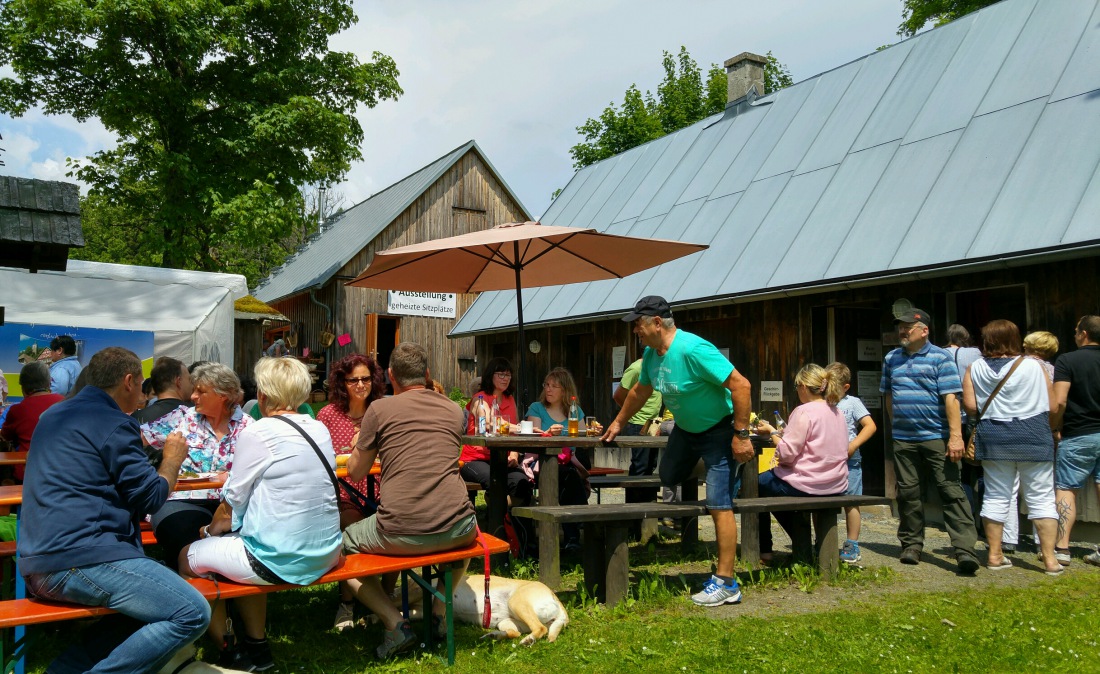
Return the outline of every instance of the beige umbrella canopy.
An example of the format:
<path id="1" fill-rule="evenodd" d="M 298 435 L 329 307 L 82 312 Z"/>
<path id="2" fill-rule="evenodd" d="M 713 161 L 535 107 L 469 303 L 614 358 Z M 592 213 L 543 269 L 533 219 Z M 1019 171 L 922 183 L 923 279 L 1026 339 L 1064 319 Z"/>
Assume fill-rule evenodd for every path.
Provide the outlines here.
<path id="1" fill-rule="evenodd" d="M 591 229 L 545 226 L 537 222 L 503 224 L 489 229 L 397 248 L 377 253 L 368 267 L 347 285 L 393 290 L 464 293 L 515 289 L 517 293 L 517 310 L 519 338 L 520 372 L 525 368 L 523 311 L 521 288 L 535 287 L 620 278 L 705 249 L 706 245 L 607 234 Z"/>

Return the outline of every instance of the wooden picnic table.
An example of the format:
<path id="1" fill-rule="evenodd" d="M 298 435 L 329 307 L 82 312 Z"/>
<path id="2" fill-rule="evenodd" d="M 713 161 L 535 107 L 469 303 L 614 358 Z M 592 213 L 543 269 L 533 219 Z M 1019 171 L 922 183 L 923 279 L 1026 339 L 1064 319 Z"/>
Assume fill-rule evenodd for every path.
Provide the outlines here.
<path id="1" fill-rule="evenodd" d="M 466 435 L 463 439 L 464 444 L 483 447 L 489 450 L 490 482 L 487 497 L 486 531 L 501 536 L 507 504 L 507 456 L 510 451 L 539 454 L 539 473 L 538 480 L 539 504 L 545 506 L 559 506 L 559 494 L 557 456 L 564 447 L 595 449 L 601 447 L 634 448 L 641 447 L 660 449 L 667 445 L 667 437 L 637 436 L 620 436 L 607 444 L 598 437 L 560 435 L 556 436 L 529 435 L 475 436 Z M 553 589 L 560 584 L 558 536 L 558 525 L 539 523 L 540 580 Z"/>
<path id="2" fill-rule="evenodd" d="M 16 452 L 0 452 L 0 466 L 26 465 L 26 463 L 28 452 L 24 451 L 18 451 Z"/>

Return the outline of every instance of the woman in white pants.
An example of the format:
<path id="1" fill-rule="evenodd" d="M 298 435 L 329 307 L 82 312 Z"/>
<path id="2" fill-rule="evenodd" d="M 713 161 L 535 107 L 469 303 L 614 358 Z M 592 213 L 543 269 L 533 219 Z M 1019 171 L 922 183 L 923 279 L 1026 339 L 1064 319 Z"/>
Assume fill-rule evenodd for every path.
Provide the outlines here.
<path id="1" fill-rule="evenodd" d="M 998 384 L 1007 377 L 1003 386 L 986 409 L 977 425 L 976 458 L 981 461 L 985 474 L 985 496 L 981 512 L 989 548 L 987 568 L 991 570 L 1010 568 L 1013 564 L 1004 556 L 1001 545 L 1004 523 L 1016 514 L 1010 512 L 1014 482 L 1018 479 L 1023 498 L 1028 507 L 1028 516 L 1039 536 L 1042 560 L 1048 575 L 1059 575 L 1063 569 L 1053 556 L 1057 525 L 1053 478 L 1054 445 L 1050 423 L 1053 401 L 1051 385 L 1038 361 L 1021 356 L 1022 342 L 1019 330 L 1013 322 L 998 319 L 982 328 L 983 357 L 969 366 L 963 378 L 963 403 L 970 419 L 976 419 Z"/>

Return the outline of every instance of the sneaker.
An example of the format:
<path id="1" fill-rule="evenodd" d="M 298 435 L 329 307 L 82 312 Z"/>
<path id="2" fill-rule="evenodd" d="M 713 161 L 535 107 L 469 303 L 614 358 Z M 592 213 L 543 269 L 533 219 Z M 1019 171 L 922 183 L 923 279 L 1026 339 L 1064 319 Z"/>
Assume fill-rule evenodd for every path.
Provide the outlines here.
<path id="1" fill-rule="evenodd" d="M 240 647 L 230 647 L 222 649 L 216 662 L 217 666 L 226 670 L 231 671 L 251 672 L 257 671 L 248 654 Z"/>
<path id="2" fill-rule="evenodd" d="M 398 654 L 406 651 L 414 647 L 417 643 L 417 639 L 407 621 L 402 621 L 393 631 L 385 631 L 383 641 L 376 649 L 376 654 L 378 659 L 385 660 Z"/>
<path id="3" fill-rule="evenodd" d="M 252 642 L 246 639 L 243 645 L 243 653 L 247 655 L 247 659 L 251 662 L 252 669 L 246 671 L 262 672 L 272 668 L 275 664 L 266 638 L 258 642 Z"/>
<path id="4" fill-rule="evenodd" d="M 1098 546 L 1095 551 L 1084 557 L 1083 561 L 1088 564 L 1096 566 L 1100 566 L 1100 546 Z"/>
<path id="5" fill-rule="evenodd" d="M 960 573 L 966 575 L 973 575 L 980 568 L 981 564 L 975 555 L 967 550 L 957 552 L 956 557 L 958 568 Z"/>
<path id="6" fill-rule="evenodd" d="M 850 563 L 857 563 L 862 559 L 858 542 L 850 540 L 846 540 L 843 545 L 840 555 L 841 562 Z"/>
<path id="7" fill-rule="evenodd" d="M 701 606 L 718 606 L 729 603 L 734 604 L 741 603 L 741 592 L 736 580 L 732 586 L 725 585 L 722 580 L 712 575 L 710 579 L 705 583 L 702 591 L 691 596 L 694 603 Z"/>
<path id="8" fill-rule="evenodd" d="M 913 546 L 904 548 L 899 558 L 901 563 L 909 565 L 916 565 L 920 563 L 922 551 L 921 547 Z"/>
<path id="9" fill-rule="evenodd" d="M 355 604 L 354 600 L 347 602 L 343 601 L 339 602 L 334 622 L 334 629 L 340 632 L 353 628 L 355 624 L 355 618 L 354 614 Z"/>

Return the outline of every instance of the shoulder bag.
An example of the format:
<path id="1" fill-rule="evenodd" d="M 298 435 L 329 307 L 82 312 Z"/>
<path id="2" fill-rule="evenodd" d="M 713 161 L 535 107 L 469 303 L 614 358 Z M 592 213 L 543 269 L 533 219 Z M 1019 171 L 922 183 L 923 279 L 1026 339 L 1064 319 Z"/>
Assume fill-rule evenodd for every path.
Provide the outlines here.
<path id="1" fill-rule="evenodd" d="M 989 396 L 978 415 L 974 423 L 974 429 L 965 448 L 963 458 L 969 461 L 974 461 L 978 431 L 977 425 L 998 393 L 1012 374 L 1023 361 L 1023 356 L 1018 356 L 1013 364 L 1005 375 L 998 383 Z"/>
<path id="2" fill-rule="evenodd" d="M 378 504 L 372 499 L 358 491 L 348 481 L 338 478 L 314 440 L 296 423 L 281 414 L 269 418 L 279 419 L 296 429 L 305 439 L 314 451 L 329 475 L 334 487 L 339 502 L 342 487 L 346 492 L 352 504 L 366 517 L 375 514 Z"/>

